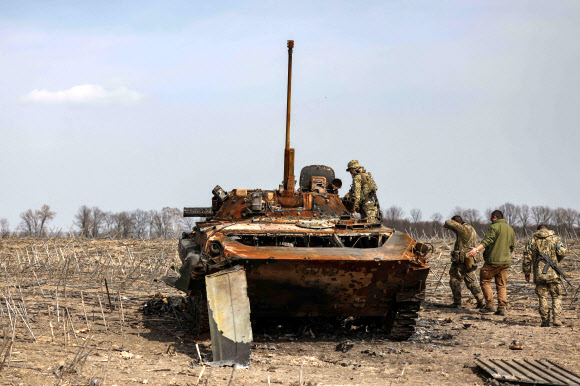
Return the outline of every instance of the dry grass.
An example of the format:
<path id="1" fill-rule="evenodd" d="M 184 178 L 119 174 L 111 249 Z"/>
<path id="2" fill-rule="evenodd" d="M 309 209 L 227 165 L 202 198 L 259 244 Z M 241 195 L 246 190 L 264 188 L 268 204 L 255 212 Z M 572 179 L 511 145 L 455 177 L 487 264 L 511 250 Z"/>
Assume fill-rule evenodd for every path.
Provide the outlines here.
<path id="1" fill-rule="evenodd" d="M 93 240 L 64 238 L 60 239 L 0 239 L 0 273 L 2 277 L 0 288 L 0 384 L 160 384 L 195 384 L 198 379 L 209 384 L 227 384 L 232 370 L 218 368 L 207 370 L 200 377 L 201 367 L 195 366 L 197 360 L 196 343 L 178 319 L 172 316 L 144 317 L 138 309 L 154 293 L 179 294 L 157 280 L 167 274 L 171 266 L 179 264 L 174 240 Z M 255 350 L 252 368 L 236 373 L 237 384 L 265 383 L 270 376 L 285 384 L 296 383 L 302 363 L 306 363 L 304 377 L 326 384 L 383 384 L 389 376 L 386 369 L 376 373 L 359 371 L 361 378 L 353 378 L 351 367 L 344 364 L 334 351 L 335 342 L 277 342 L 280 351 L 274 352 Z M 519 310 L 520 316 L 510 322 L 508 328 L 530 329 L 536 314 L 534 286 L 525 282 L 521 269 L 521 253 L 519 248 L 510 271 L 508 296 L 513 308 Z M 417 352 L 424 353 L 426 358 L 434 355 L 433 343 L 407 342 L 392 344 L 387 341 L 374 341 L 372 348 L 381 351 L 388 344 L 410 358 L 399 356 L 400 365 L 389 382 L 405 382 L 396 377 L 405 377 L 410 384 L 435 382 L 432 374 L 425 374 L 420 383 L 421 369 L 411 364 Z M 432 268 L 427 285 L 427 304 L 451 301 L 448 285 L 448 252 L 453 240 L 431 240 L 436 249 L 429 262 Z M 580 288 L 580 242 L 568 240 L 569 256 L 562 265 L 576 288 Z M 564 300 L 565 315 L 573 326 L 577 317 L 578 292 L 567 294 Z M 426 308 L 423 324 L 435 323 L 443 311 Z M 356 354 L 359 362 L 374 369 L 383 366 L 372 362 L 386 359 L 368 358 L 368 354 Z M 450 362 L 462 369 L 464 357 Z M 436 383 L 452 383 L 452 379 L 441 378 Z M 430 369 L 441 365 L 435 358 Z M 467 378 L 481 379 L 474 375 L 462 374 Z M 209 341 L 199 343 L 207 350 Z M 482 320 L 492 326 L 493 321 Z M 570 357 L 577 361 L 577 353 Z"/>

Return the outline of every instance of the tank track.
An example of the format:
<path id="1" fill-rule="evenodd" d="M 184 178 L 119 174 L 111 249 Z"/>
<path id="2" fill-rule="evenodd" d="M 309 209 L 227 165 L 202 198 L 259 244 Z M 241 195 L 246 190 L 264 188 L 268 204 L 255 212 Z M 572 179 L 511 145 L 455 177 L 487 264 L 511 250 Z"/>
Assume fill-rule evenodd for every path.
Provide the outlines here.
<path id="1" fill-rule="evenodd" d="M 420 309 L 420 301 L 408 301 L 406 302 L 399 302 L 395 303 L 393 309 L 387 314 L 385 322 L 385 331 L 389 339 L 399 341 L 408 340 L 415 330 L 416 321 L 418 317 L 418 312 Z"/>

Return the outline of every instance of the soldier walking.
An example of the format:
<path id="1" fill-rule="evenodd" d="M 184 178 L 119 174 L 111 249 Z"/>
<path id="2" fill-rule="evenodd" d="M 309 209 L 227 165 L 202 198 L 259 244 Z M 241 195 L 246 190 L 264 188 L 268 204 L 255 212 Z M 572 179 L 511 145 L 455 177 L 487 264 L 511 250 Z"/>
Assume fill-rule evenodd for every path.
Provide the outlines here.
<path id="1" fill-rule="evenodd" d="M 550 327 L 549 312 L 550 308 L 547 295 L 551 295 L 552 301 L 552 308 L 553 326 L 557 327 L 562 326 L 561 318 L 562 308 L 562 300 L 561 298 L 562 286 L 560 274 L 552 268 L 540 257 L 540 253 L 544 254 L 556 265 L 566 256 L 566 250 L 559 236 L 555 235 L 554 231 L 550 230 L 544 225 L 539 225 L 532 238 L 526 246 L 524 250 L 524 257 L 522 266 L 526 281 L 530 282 L 530 275 L 533 266 L 533 281 L 536 286 L 535 291 L 539 299 L 539 311 L 541 318 L 541 327 Z"/>
<path id="2" fill-rule="evenodd" d="M 467 287 L 471 292 L 477 301 L 477 309 L 485 306 L 483 295 L 475 274 L 477 269 L 477 258 L 468 256 L 471 249 L 475 247 L 477 236 L 474 228 L 469 224 L 465 223 L 460 215 L 456 215 L 450 219 L 445 221 L 444 227 L 454 232 L 456 236 L 454 248 L 451 254 L 451 266 L 449 272 L 450 279 L 449 283 L 453 296 L 453 302 L 450 306 L 454 308 L 458 308 L 462 306 L 462 302 L 461 287 L 463 281 Z"/>
<path id="3" fill-rule="evenodd" d="M 484 264 L 480 271 L 480 285 L 487 305 L 479 311 L 483 313 L 494 313 L 503 316 L 507 307 L 507 294 L 506 285 L 508 277 L 508 272 L 511 261 L 511 254 L 514 250 L 515 236 L 514 230 L 506 222 L 501 211 L 496 210 L 491 213 L 490 218 L 491 223 L 486 232 L 484 238 L 479 245 L 471 250 L 467 255 L 473 257 L 479 251 L 485 248 L 484 255 Z M 494 298 L 491 283 L 492 278 L 495 280 L 498 302 L 498 307 L 496 312 L 494 309 Z"/>
<path id="4" fill-rule="evenodd" d="M 361 166 L 357 160 L 352 160 L 348 163 L 346 171 L 350 171 L 353 181 L 350 190 L 344 198 L 347 203 L 347 208 L 353 213 L 358 211 L 361 215 L 361 219 L 370 222 L 379 222 L 381 217 L 378 200 L 376 196 L 377 186 L 370 173 L 365 171 L 365 169 Z"/>

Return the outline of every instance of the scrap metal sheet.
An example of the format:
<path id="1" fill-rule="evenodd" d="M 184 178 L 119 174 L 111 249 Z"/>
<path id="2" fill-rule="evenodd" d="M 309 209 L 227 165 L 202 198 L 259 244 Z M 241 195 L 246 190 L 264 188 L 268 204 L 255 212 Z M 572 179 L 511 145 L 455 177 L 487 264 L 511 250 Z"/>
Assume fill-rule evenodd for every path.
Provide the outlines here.
<path id="1" fill-rule="evenodd" d="M 245 271 L 241 266 L 238 266 L 206 276 L 206 284 L 213 357 L 213 362 L 209 365 L 224 366 L 233 366 L 246 368 L 250 365 L 251 357 L 251 343 L 253 339 L 250 320 L 250 305 L 247 293 L 247 284 Z"/>
<path id="2" fill-rule="evenodd" d="M 548 385 L 580 385 L 580 376 L 571 372 L 549 360 L 517 359 L 508 360 L 492 359 L 477 359 L 475 361 L 478 366 L 488 373 L 495 379 L 501 381 Z"/>

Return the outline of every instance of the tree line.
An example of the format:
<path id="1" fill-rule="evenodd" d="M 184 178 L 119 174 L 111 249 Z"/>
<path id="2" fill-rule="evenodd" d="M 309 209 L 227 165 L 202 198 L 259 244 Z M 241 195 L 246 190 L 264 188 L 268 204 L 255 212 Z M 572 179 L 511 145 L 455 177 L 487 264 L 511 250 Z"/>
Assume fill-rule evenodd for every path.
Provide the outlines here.
<path id="1" fill-rule="evenodd" d="M 75 214 L 71 227 L 66 231 L 49 227 L 51 222 L 57 214 L 46 204 L 39 209 L 28 209 L 20 214 L 20 222 L 15 229 L 11 231 L 8 219 L 0 218 L 0 237 L 38 237 L 53 236 L 58 237 L 72 234 L 76 236 L 96 238 L 100 237 L 119 238 L 174 238 L 184 231 L 190 231 L 198 219 L 184 218 L 180 209 L 167 207 L 160 210 L 141 210 L 114 212 L 104 211 L 97 207 L 81 206 Z M 577 238 L 580 231 L 580 212 L 570 208 L 551 208 L 547 206 L 531 206 L 506 203 L 496 208 L 489 208 L 482 212 L 476 209 L 455 207 L 446 218 L 440 213 L 435 213 L 428 219 L 423 219 L 423 212 L 415 207 L 407 215 L 401 207 L 392 206 L 383 211 L 383 223 L 388 227 L 411 233 L 415 238 L 430 237 L 443 237 L 451 235 L 443 228 L 444 220 L 458 214 L 474 227 L 481 237 L 487 228 L 491 212 L 496 209 L 502 210 L 507 223 L 511 225 L 519 236 L 528 236 L 542 223 L 565 237 Z"/>
<path id="2" fill-rule="evenodd" d="M 20 213 L 20 222 L 15 229 L 11 230 L 7 219 L 0 217 L 0 237 L 59 237 L 70 235 L 91 238 L 105 237 L 112 238 L 176 238 L 181 232 L 192 229 L 195 221 L 191 218 L 183 218 L 181 209 L 166 207 L 160 210 L 141 210 L 114 212 L 104 211 L 97 207 L 91 207 L 84 205 L 79 208 L 74 216 L 73 223 L 68 230 L 56 229 L 49 226 L 56 214 L 48 205 L 43 205 L 40 209 L 36 210 L 29 209 L 24 212 Z"/>
<path id="3" fill-rule="evenodd" d="M 446 218 L 440 213 L 434 213 L 428 220 L 423 218 L 423 212 L 419 209 L 412 209 L 407 216 L 404 210 L 397 206 L 392 206 L 386 209 L 383 214 L 383 223 L 388 227 L 403 230 L 416 236 L 435 237 L 443 235 L 448 231 L 443 229 L 444 221 L 455 215 L 460 215 L 464 221 L 472 225 L 480 236 L 484 234 L 490 222 L 491 212 L 497 209 L 503 212 L 506 222 L 513 227 L 517 235 L 523 237 L 529 236 L 535 231 L 537 226 L 542 224 L 547 226 L 561 235 L 577 239 L 580 232 L 580 212 L 570 208 L 551 208 L 547 206 L 537 206 L 519 205 L 508 202 L 494 208 L 489 208 L 482 212 L 476 209 L 455 207 Z"/>

